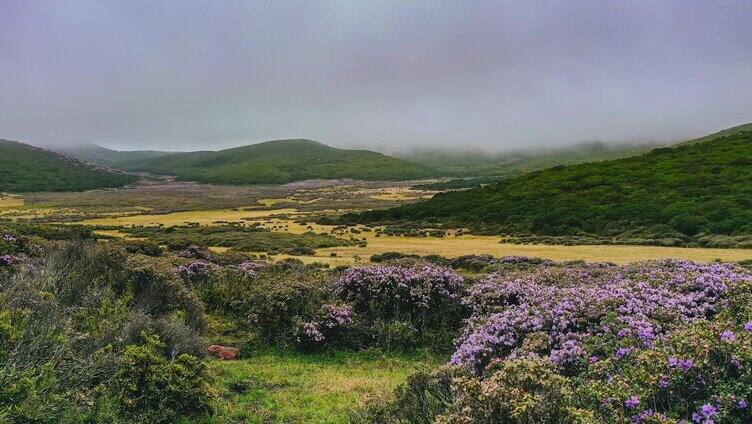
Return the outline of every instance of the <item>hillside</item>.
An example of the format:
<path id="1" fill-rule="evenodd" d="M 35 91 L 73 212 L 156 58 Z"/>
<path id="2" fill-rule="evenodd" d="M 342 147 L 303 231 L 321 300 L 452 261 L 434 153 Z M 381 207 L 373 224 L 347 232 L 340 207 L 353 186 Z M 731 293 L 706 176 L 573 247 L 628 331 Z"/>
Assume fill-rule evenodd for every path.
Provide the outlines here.
<path id="1" fill-rule="evenodd" d="M 117 167 L 121 164 L 136 161 L 140 161 L 172 153 L 170 152 L 157 151 L 151 150 L 129 151 L 119 151 L 106 148 L 93 144 L 86 145 L 62 147 L 50 147 L 49 149 L 65 155 L 71 157 L 87 162 L 112 167 Z"/>
<path id="2" fill-rule="evenodd" d="M 677 145 L 692 144 L 715 140 L 715 139 L 727 136 L 736 134 L 740 132 L 747 131 L 752 131 L 752 123 L 747 123 L 719 131 L 715 133 L 710 134 L 706 136 L 682 142 Z"/>
<path id="3" fill-rule="evenodd" d="M 428 166 L 446 176 L 467 177 L 489 177 L 504 178 L 518 175 L 558 165 L 565 165 L 622 158 L 645 153 L 658 146 L 651 144 L 622 144 L 612 145 L 600 142 L 579 143 L 565 148 L 497 153 L 464 151 L 428 150 L 410 152 L 399 157 Z"/>
<path id="4" fill-rule="evenodd" d="M 118 187 L 136 181 L 136 177 L 89 164 L 80 161 L 60 154 L 21 143 L 7 140 L 0 140 L 0 192 L 68 191 L 79 191 L 99 188 Z"/>
<path id="5" fill-rule="evenodd" d="M 208 151 L 170 154 L 141 161 L 136 161 L 121 165 L 124 169 L 176 176 L 177 179 L 219 184 L 279 184 L 309 179 L 334 179 L 347 178 L 363 180 L 405 180 L 423 178 L 437 175 L 435 171 L 425 166 L 370 151 L 337 149 L 314 141 L 302 140 L 278 140 L 218 151 Z"/>
<path id="6" fill-rule="evenodd" d="M 379 210 L 343 217 L 347 221 L 373 222 L 380 221 L 420 221 L 472 228 L 476 232 L 503 234 L 557 236 L 587 235 L 614 236 L 629 234 L 634 237 L 688 237 L 711 234 L 728 235 L 752 235 L 752 131 L 744 131 L 706 141 L 682 144 L 672 148 L 660 148 L 639 156 L 609 161 L 566 166 L 558 166 L 467 191 L 440 194 L 429 200 L 388 210 Z"/>

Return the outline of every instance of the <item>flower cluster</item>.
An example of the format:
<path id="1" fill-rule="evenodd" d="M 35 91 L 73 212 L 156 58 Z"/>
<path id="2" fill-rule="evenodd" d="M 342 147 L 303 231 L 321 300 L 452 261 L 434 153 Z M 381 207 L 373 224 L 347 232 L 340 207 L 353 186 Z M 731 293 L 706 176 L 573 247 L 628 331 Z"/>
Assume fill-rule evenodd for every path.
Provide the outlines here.
<path id="1" fill-rule="evenodd" d="M 237 269 L 245 274 L 249 279 L 255 279 L 258 275 L 258 270 L 266 265 L 265 263 L 260 261 L 244 261 L 237 265 Z"/>
<path id="2" fill-rule="evenodd" d="M 0 257 L 0 265 L 7 266 L 8 266 L 12 265 L 13 261 L 13 257 L 10 255 L 6 254 L 1 256 Z"/>
<path id="3" fill-rule="evenodd" d="M 176 272 L 182 277 L 187 278 L 191 278 L 199 276 L 206 275 L 209 271 L 211 269 L 211 265 L 205 261 L 197 260 L 184 265 L 180 265 L 180 266 L 176 268 Z"/>
<path id="4" fill-rule="evenodd" d="M 352 309 L 347 305 L 340 306 L 332 304 L 330 304 L 323 307 L 324 312 L 321 321 L 321 325 L 329 329 L 333 329 L 339 327 L 344 327 L 352 322 Z"/>
<path id="5" fill-rule="evenodd" d="M 367 310 L 383 318 L 405 317 L 415 319 L 420 319 L 440 308 L 449 299 L 459 298 L 463 278 L 449 268 L 430 265 L 412 267 L 392 266 L 372 266 L 347 269 L 333 287 L 334 294 L 352 305 L 356 312 Z"/>
<path id="6" fill-rule="evenodd" d="M 314 347 L 321 344 L 325 340 L 325 336 L 321 331 L 318 324 L 315 322 L 302 322 L 298 325 L 296 340 L 298 345 L 302 347 Z"/>
<path id="7" fill-rule="evenodd" d="M 636 349 L 647 349 L 679 325 L 711 317 L 725 301 L 723 295 L 734 285 L 743 281 L 752 281 L 752 275 L 733 266 L 721 264 L 700 264 L 687 261 L 669 260 L 657 262 L 644 262 L 621 266 L 604 266 L 600 265 L 547 268 L 519 278 L 507 278 L 501 273 L 492 274 L 472 288 L 464 303 L 473 311 L 450 362 L 479 371 L 493 358 L 516 357 L 527 335 L 536 332 L 545 332 L 551 340 L 548 352 L 549 358 L 557 365 L 566 366 L 607 356 L 626 357 Z M 595 340 L 611 340 L 610 351 L 605 351 L 605 343 L 593 347 Z M 720 336 L 723 341 L 733 341 L 734 333 L 725 332 Z"/>

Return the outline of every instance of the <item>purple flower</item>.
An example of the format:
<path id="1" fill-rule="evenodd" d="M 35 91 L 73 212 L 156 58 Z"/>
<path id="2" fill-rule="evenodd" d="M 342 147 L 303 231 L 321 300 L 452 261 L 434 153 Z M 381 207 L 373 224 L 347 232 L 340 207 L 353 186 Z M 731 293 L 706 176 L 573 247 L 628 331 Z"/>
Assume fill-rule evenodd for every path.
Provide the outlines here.
<path id="1" fill-rule="evenodd" d="M 748 332 L 752 332 L 752 321 L 748 321 L 750 322 L 745 323 L 744 328 L 745 331 Z"/>
<path id="2" fill-rule="evenodd" d="M 13 259 L 11 255 L 5 254 L 7 255 L 4 255 L 0 256 L 0 264 L 2 265 L 9 266 L 13 263 Z"/>
<path id="3" fill-rule="evenodd" d="M 693 367 L 693 359 L 684 359 L 672 357 L 669 357 L 668 360 L 669 367 L 674 368 L 678 368 L 682 371 L 686 372 Z"/>
<path id="4" fill-rule="evenodd" d="M 591 337 L 609 336 L 632 341 L 626 337 L 636 337 L 636 345 L 625 343 L 614 352 L 615 356 L 622 357 L 633 354 L 635 349 L 644 349 L 665 338 L 682 325 L 703 319 L 719 310 L 731 288 L 745 282 L 752 282 L 752 274 L 729 264 L 702 264 L 679 260 L 639 262 L 622 266 L 610 265 L 544 266 L 523 275 L 500 270 L 473 284 L 463 302 L 471 314 L 458 338 L 451 363 L 464 366 L 478 372 L 494 358 L 505 359 L 515 355 L 528 334 L 541 331 L 550 337 L 549 358 L 560 366 L 571 360 L 582 360 L 590 356 L 589 352 L 581 351 Z M 693 367 L 692 360 L 669 357 L 669 366 L 686 371 Z M 345 284 L 349 278 L 347 271 L 340 283 L 350 294 L 361 283 Z M 366 278 L 386 294 L 388 285 L 377 284 L 376 271 Z M 350 271 L 354 279 L 359 271 Z M 386 276 L 391 271 L 378 271 Z"/>
<path id="5" fill-rule="evenodd" d="M 589 359 L 589 363 L 591 364 L 595 364 L 594 363 L 598 362 L 598 358 L 595 356 L 591 356 Z"/>
<path id="6" fill-rule="evenodd" d="M 692 368 L 693 364 L 693 360 L 691 359 L 682 359 L 681 361 L 680 359 L 678 366 L 680 370 L 685 372 Z"/>
<path id="7" fill-rule="evenodd" d="M 616 357 L 619 358 L 624 358 L 624 357 L 629 355 L 632 351 L 632 349 L 630 348 L 618 348 L 615 354 Z"/>
<path id="8" fill-rule="evenodd" d="M 662 375 L 659 380 L 659 386 L 664 389 L 669 387 L 670 383 L 668 376 L 664 375 Z"/>
<path id="9" fill-rule="evenodd" d="M 746 409 L 748 405 L 747 401 L 744 399 L 742 399 L 737 402 L 737 408 L 741 410 Z"/>
<path id="10" fill-rule="evenodd" d="M 710 418 L 717 414 L 717 408 L 710 404 L 705 404 L 703 405 L 702 405 L 700 410 L 703 416 L 707 417 L 705 418 Z"/>
<path id="11" fill-rule="evenodd" d="M 16 239 L 13 235 L 9 234 L 4 234 L 3 239 L 4 241 L 9 242 L 14 242 Z"/>
<path id="12" fill-rule="evenodd" d="M 726 330 L 722 333 L 721 334 L 720 339 L 723 341 L 728 342 L 732 342 L 736 341 L 736 335 L 730 330 Z"/>
<path id="13" fill-rule="evenodd" d="M 316 344 L 321 342 L 324 340 L 324 336 L 319 329 L 318 326 L 315 322 L 302 322 L 298 330 L 298 335 L 297 339 L 299 343 L 312 343 Z"/>
<path id="14" fill-rule="evenodd" d="M 636 407 L 640 404 L 640 400 L 638 396 L 634 395 L 627 399 L 624 403 L 626 407 L 632 409 Z"/>

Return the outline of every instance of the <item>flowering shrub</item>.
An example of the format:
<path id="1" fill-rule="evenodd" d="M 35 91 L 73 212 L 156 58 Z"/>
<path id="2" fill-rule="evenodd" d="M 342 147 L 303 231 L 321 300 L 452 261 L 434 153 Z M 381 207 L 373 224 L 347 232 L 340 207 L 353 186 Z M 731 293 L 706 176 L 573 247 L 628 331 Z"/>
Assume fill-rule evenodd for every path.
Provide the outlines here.
<path id="1" fill-rule="evenodd" d="M 411 396 L 399 395 L 397 402 L 415 399 L 407 404 L 379 408 L 390 412 L 387 420 L 369 422 L 416 423 L 488 423 L 571 422 L 594 423 L 747 423 L 752 421 L 752 273 L 731 265 L 699 264 L 683 261 L 643 262 L 624 266 L 584 265 L 544 268 L 523 277 L 507 278 L 495 273 L 472 288 L 464 301 L 473 311 L 450 364 L 434 374 L 438 376 L 453 368 L 451 382 L 429 377 L 427 386 L 417 387 Z M 421 402 L 433 399 L 431 411 L 414 420 L 401 412 L 421 410 Z M 445 393 L 448 387 L 451 393 L 437 397 L 431 393 Z"/>
<path id="2" fill-rule="evenodd" d="M 581 367 L 586 362 L 611 357 L 623 358 L 631 355 L 635 350 L 649 348 L 679 325 L 713 316 L 724 303 L 722 296 L 733 286 L 744 281 L 752 281 L 752 275 L 728 265 L 715 264 L 705 265 L 684 261 L 639 262 L 625 266 L 548 268 L 521 278 L 507 279 L 501 274 L 493 274 L 473 287 L 464 302 L 473 311 L 452 358 L 452 364 L 464 365 L 479 371 L 493 358 L 514 358 L 527 353 L 523 344 L 528 334 L 541 332 L 548 336 L 548 345 L 541 350 L 556 364 L 567 369 Z"/>
<path id="3" fill-rule="evenodd" d="M 426 265 L 414 267 L 388 266 L 373 266 L 348 269 L 335 284 L 334 293 L 344 301 L 352 304 L 356 313 L 364 313 L 386 320 L 407 318 L 412 322 L 417 322 L 422 326 L 430 315 L 439 312 L 446 303 L 459 297 L 463 278 L 450 269 Z"/>
<path id="4" fill-rule="evenodd" d="M 236 268 L 244 274 L 250 279 L 254 279 L 258 276 L 258 272 L 260 268 L 262 268 L 267 265 L 265 262 L 260 261 L 256 261 L 246 260 L 237 265 Z"/>
<path id="5" fill-rule="evenodd" d="M 211 264 L 207 262 L 201 260 L 197 260 L 187 264 L 181 265 L 176 268 L 176 272 L 182 277 L 186 279 L 190 279 L 198 277 L 205 276 L 210 272 L 211 268 Z"/>
<path id="6" fill-rule="evenodd" d="M 463 277 L 448 268 L 427 265 L 406 267 L 407 266 L 372 266 L 347 269 L 333 287 L 333 294 L 342 301 L 350 305 L 356 321 L 354 326 L 359 333 L 362 343 L 375 343 L 387 347 L 402 348 L 408 343 L 419 343 L 430 342 L 437 345 L 445 344 L 452 336 L 462 316 L 460 301 L 462 290 Z M 401 343 L 391 343 L 399 339 Z"/>
<path id="7" fill-rule="evenodd" d="M 323 346 L 327 342 L 340 345 L 347 344 L 347 338 L 344 333 L 348 330 L 348 326 L 352 323 L 353 317 L 351 308 L 347 305 L 326 304 L 322 308 L 318 316 L 312 321 L 302 322 L 298 324 L 296 339 L 297 346 L 303 349 L 310 349 Z"/>

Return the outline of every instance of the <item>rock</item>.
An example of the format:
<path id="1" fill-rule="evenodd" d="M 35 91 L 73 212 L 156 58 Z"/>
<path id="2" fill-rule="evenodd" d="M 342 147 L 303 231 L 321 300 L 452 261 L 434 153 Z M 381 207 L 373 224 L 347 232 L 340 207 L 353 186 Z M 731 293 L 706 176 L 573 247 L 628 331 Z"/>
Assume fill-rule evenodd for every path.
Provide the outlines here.
<path id="1" fill-rule="evenodd" d="M 228 347 L 220 345 L 210 345 L 207 350 L 210 352 L 215 353 L 220 360 L 232 360 L 236 359 L 239 349 L 232 347 Z"/>

